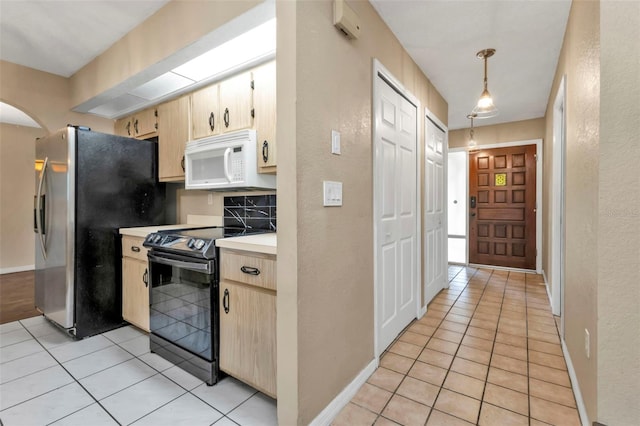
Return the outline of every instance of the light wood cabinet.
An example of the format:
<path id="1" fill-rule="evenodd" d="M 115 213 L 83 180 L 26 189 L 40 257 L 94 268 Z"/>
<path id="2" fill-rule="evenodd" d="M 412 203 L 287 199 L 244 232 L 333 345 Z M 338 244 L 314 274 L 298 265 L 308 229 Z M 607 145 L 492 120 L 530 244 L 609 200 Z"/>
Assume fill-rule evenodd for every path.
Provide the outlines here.
<path id="1" fill-rule="evenodd" d="M 250 128 L 253 126 L 252 107 L 252 98 L 253 93 L 251 72 L 244 72 L 228 79 L 222 81 L 218 84 L 219 88 L 219 99 L 220 113 L 222 120 L 221 133 Z"/>
<path id="2" fill-rule="evenodd" d="M 189 113 L 190 97 L 186 95 L 158 106 L 158 135 L 159 181 L 184 181 L 184 153 L 186 144 L 189 139 L 190 118 Z"/>
<path id="3" fill-rule="evenodd" d="M 220 316 L 220 369 L 272 397 L 276 398 L 276 293 L 275 256 L 238 251 L 227 249 L 221 249 Z"/>
<path id="4" fill-rule="evenodd" d="M 219 111 L 219 86 L 215 84 L 192 93 L 191 98 L 192 130 L 192 138 L 196 139 L 219 134 L 223 125 L 222 118 Z"/>
<path id="5" fill-rule="evenodd" d="M 276 62 L 273 61 L 258 67 L 252 71 L 254 86 L 254 126 L 256 130 L 257 138 L 257 153 L 258 171 L 261 173 L 276 173 L 276 73 Z"/>
<path id="6" fill-rule="evenodd" d="M 137 113 L 131 116 L 116 120 L 115 129 L 115 134 L 122 136 L 140 139 L 145 139 L 156 135 L 157 129 L 157 107 L 152 107 Z"/>
<path id="7" fill-rule="evenodd" d="M 145 238 L 139 238 L 127 236 L 123 236 L 122 241 L 122 311 L 123 319 L 143 330 L 149 332 L 149 278 L 147 254 L 147 249 L 142 244 Z"/>
<path id="8" fill-rule="evenodd" d="M 245 72 L 199 90 L 192 93 L 191 98 L 192 138 L 197 139 L 227 132 L 249 128 L 253 127 L 253 119 L 252 112 L 253 102 L 252 77 L 251 72 Z"/>

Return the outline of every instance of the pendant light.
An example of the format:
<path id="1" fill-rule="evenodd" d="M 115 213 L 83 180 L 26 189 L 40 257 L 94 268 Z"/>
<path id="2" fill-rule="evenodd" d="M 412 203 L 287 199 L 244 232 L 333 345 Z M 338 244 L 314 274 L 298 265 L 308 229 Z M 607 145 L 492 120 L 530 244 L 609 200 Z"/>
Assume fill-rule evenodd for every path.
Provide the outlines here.
<path id="1" fill-rule="evenodd" d="M 466 118 L 470 119 L 471 123 L 470 130 L 470 136 L 468 144 L 469 148 L 472 149 L 476 147 L 477 143 L 474 138 L 474 134 L 473 121 L 475 117 L 476 119 L 476 113 L 472 113 L 466 116 L 468 117 Z"/>
<path id="2" fill-rule="evenodd" d="M 477 52 L 476 57 L 484 60 L 484 81 L 483 90 L 475 108 L 471 111 L 476 114 L 476 118 L 480 119 L 493 117 L 498 115 L 498 110 L 494 105 L 492 97 L 487 88 L 487 59 L 495 54 L 495 49 L 489 48 Z"/>

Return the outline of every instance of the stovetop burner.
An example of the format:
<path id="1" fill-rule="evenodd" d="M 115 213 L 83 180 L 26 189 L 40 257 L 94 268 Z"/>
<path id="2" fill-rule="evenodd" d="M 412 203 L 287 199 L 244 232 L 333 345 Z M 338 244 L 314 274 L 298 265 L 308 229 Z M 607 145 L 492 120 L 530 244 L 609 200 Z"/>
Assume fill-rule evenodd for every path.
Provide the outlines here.
<path id="1" fill-rule="evenodd" d="M 193 257 L 208 259 L 212 259 L 216 257 L 215 244 L 216 239 L 249 235 L 270 232 L 265 230 L 245 228 L 223 227 L 210 227 L 206 228 L 199 228 L 168 230 L 159 231 L 148 235 L 144 241 L 143 245 L 155 251 L 173 253 Z"/>

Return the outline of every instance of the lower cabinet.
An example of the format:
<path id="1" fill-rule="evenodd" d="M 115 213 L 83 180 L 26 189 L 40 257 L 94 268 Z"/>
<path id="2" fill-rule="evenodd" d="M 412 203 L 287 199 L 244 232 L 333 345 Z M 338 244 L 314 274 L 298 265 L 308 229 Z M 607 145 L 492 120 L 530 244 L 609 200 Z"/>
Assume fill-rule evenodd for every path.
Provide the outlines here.
<path id="1" fill-rule="evenodd" d="M 124 236 L 122 242 L 123 246 L 122 275 L 122 311 L 123 319 L 139 328 L 148 332 L 149 330 L 149 281 L 148 262 L 146 258 L 147 253 L 147 249 L 142 246 L 143 238 L 135 238 Z"/>
<path id="2" fill-rule="evenodd" d="M 275 288 L 275 268 L 259 269 L 266 261 L 275 263 L 275 259 L 259 255 L 254 256 L 248 252 L 236 252 L 223 249 L 221 256 L 220 311 L 220 369 L 232 376 L 248 384 L 270 396 L 276 398 L 276 291 L 271 289 L 245 282 L 242 275 L 238 277 L 235 270 L 228 270 L 235 262 L 225 261 L 225 257 L 243 260 L 242 265 L 237 264 L 240 274 L 246 274 L 248 282 L 260 274 L 269 281 L 267 286 Z M 229 279 L 232 275 L 236 280 Z M 243 253 L 239 257 L 237 253 Z"/>

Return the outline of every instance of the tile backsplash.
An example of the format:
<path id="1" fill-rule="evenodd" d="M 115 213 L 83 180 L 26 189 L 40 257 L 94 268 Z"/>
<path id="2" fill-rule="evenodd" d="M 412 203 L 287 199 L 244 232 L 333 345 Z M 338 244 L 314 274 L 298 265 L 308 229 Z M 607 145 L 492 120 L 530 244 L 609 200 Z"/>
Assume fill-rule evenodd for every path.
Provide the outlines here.
<path id="1" fill-rule="evenodd" d="M 255 229 L 262 229 L 276 231 L 276 194 L 269 195 L 237 196 L 224 197 L 224 227 L 243 227 Z"/>

